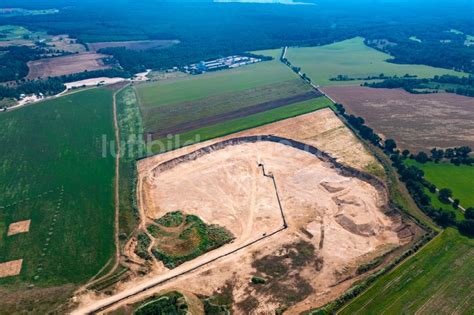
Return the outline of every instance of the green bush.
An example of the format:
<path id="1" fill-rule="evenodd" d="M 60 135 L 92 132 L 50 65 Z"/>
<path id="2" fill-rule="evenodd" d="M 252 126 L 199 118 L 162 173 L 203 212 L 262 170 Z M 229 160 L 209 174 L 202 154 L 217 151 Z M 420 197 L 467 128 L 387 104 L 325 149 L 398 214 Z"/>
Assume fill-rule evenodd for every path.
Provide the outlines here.
<path id="1" fill-rule="evenodd" d="M 251 278 L 251 282 L 254 284 L 265 284 L 266 282 L 266 280 L 262 278 L 254 276 Z"/>

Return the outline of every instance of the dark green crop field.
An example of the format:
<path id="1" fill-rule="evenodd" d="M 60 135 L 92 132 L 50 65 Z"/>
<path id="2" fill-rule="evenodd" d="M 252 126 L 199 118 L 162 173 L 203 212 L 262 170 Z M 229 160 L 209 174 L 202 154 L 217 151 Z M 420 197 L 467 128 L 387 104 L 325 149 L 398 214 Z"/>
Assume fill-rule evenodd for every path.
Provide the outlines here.
<path id="1" fill-rule="evenodd" d="M 454 229 L 448 228 L 416 254 L 408 259 L 393 271 L 383 276 L 370 288 L 340 311 L 339 314 L 469 314 L 474 313 L 474 301 L 472 294 L 474 287 L 474 240 L 462 236 Z"/>
<path id="2" fill-rule="evenodd" d="M 243 117 L 225 121 L 181 133 L 171 138 L 165 137 L 148 143 L 148 153 L 157 153 L 172 150 L 179 147 L 231 134 L 237 132 L 256 127 L 275 122 L 281 120 L 301 115 L 324 108 L 331 106 L 333 103 L 325 97 L 321 96 L 316 98 L 280 107 Z"/>
<path id="3" fill-rule="evenodd" d="M 296 79 L 288 81 L 252 88 L 240 91 L 227 92 L 212 96 L 159 106 L 142 106 L 141 111 L 144 118 L 145 129 L 148 134 L 152 134 L 154 139 L 159 138 L 168 134 L 175 134 L 205 126 L 210 124 L 244 116 L 251 114 L 313 98 L 317 96 L 310 86 L 301 80 Z"/>
<path id="4" fill-rule="evenodd" d="M 0 279 L 0 285 L 13 289 L 32 284 L 36 287 L 44 287 L 83 283 L 99 271 L 114 254 L 113 223 L 114 218 L 113 195 L 114 158 L 109 152 L 103 158 L 102 147 L 103 135 L 109 141 L 114 140 L 112 102 L 113 90 L 93 89 L 26 107 L 22 109 L 0 114 L 0 180 L 2 187 L 0 202 L 0 263 L 17 259 L 24 259 L 20 275 Z M 31 219 L 30 232 L 7 237 L 9 223 Z"/>

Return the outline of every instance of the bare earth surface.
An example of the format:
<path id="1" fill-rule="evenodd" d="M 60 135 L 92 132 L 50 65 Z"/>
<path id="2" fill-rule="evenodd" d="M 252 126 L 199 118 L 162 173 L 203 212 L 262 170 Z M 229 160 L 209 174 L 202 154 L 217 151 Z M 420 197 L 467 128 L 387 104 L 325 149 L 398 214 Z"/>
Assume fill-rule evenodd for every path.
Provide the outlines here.
<path id="1" fill-rule="evenodd" d="M 321 89 L 338 102 L 343 104 L 350 113 L 364 118 L 369 126 L 385 137 L 395 139 L 400 147 L 416 152 L 422 150 L 428 150 L 434 147 L 442 148 L 466 145 L 474 147 L 474 128 L 472 128 L 474 119 L 474 98 L 448 93 L 424 94 L 412 94 L 400 89 L 378 89 L 356 86 L 339 87 L 328 87 Z"/>
<path id="2" fill-rule="evenodd" d="M 297 313 L 323 304 L 337 297 L 359 277 L 353 275 L 357 267 L 404 243 L 397 233 L 402 223 L 399 217 L 385 215 L 387 198 L 385 191 L 355 177 L 341 174 L 337 168 L 309 153 L 283 144 L 270 142 L 244 143 L 226 147 L 164 169 L 156 167 L 162 163 L 225 139 L 240 137 L 248 135 L 273 134 L 297 140 L 325 149 L 341 161 L 360 169 L 376 162 L 337 118 L 331 110 L 327 109 L 158 155 L 139 162 L 138 203 L 141 220 L 139 228 L 145 228 L 148 223 L 168 212 L 178 210 L 201 217 L 207 224 L 217 224 L 228 229 L 237 238 L 232 242 L 170 270 L 165 268 L 161 262 L 154 260 L 151 273 L 144 276 L 134 276 L 119 284 L 115 295 L 109 297 L 90 294 L 79 297 L 76 315 L 91 311 L 112 301 L 120 301 L 107 311 L 138 301 L 151 294 L 167 289 L 183 290 L 211 296 L 225 287 L 231 287 L 235 314 L 269 313 L 284 305 L 292 305 L 289 313 Z M 259 163 L 264 164 L 266 172 L 274 175 L 278 191 L 288 224 L 288 229 L 281 230 L 283 224 L 272 179 L 264 176 Z M 140 258 L 132 254 L 137 241 L 133 239 L 125 247 L 129 262 L 143 264 Z M 271 279 L 268 286 L 257 288 L 249 280 L 256 274 Z M 302 243 L 308 251 L 304 259 L 288 260 Z M 286 271 L 278 277 L 264 273 L 279 268 Z M 265 235 L 269 236 L 239 251 L 235 250 L 256 240 Z M 156 283 L 153 288 L 132 297 L 128 296 Z M 281 294 L 294 297 L 294 301 L 283 300 Z M 278 266 L 266 266 L 268 262 L 280 261 Z M 180 277 L 158 284 L 176 275 Z"/>
<path id="3" fill-rule="evenodd" d="M 27 62 L 30 70 L 27 79 L 35 79 L 39 77 L 59 76 L 88 71 L 110 68 L 110 66 L 105 65 L 101 59 L 108 57 L 106 55 L 88 52 L 83 53 L 66 56 L 48 58 Z"/>
<path id="4" fill-rule="evenodd" d="M 31 220 L 24 220 L 26 221 L 21 221 L 10 224 L 8 232 L 7 236 L 8 235 L 9 236 L 21 233 L 25 233 L 29 231 Z"/>
<path id="5" fill-rule="evenodd" d="M 8 262 L 0 263 L 0 278 L 2 278 L 10 276 L 14 276 L 20 274 L 22 265 L 23 258 L 18 260 L 10 261 Z"/>
<path id="6" fill-rule="evenodd" d="M 126 79 L 118 77 L 113 78 L 103 77 L 97 77 L 99 78 L 94 78 L 77 81 L 66 83 L 65 84 L 66 87 L 69 91 L 69 89 L 78 88 L 86 86 L 87 87 L 91 86 L 104 85 L 114 84 L 119 82 L 126 81 Z"/>

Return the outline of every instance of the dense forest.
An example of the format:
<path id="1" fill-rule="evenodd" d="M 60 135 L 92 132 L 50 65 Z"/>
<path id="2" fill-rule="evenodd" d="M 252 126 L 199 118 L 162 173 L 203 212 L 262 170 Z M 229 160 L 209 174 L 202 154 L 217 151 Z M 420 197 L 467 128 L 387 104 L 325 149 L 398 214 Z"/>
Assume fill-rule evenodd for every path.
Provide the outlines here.
<path id="1" fill-rule="evenodd" d="M 25 46 L 11 46 L 9 47 L 0 47 L 0 82 L 15 81 L 23 78 L 28 75 L 29 70 L 27 64 L 28 61 L 37 59 L 44 53 L 43 49 L 36 48 L 32 48 Z"/>
<path id="2" fill-rule="evenodd" d="M 114 49 L 109 51 L 117 58 L 125 69 L 132 72 L 151 64 L 156 69 L 182 65 L 198 61 L 246 51 L 275 48 L 287 45 L 301 46 L 326 44 L 356 36 L 364 36 L 368 45 L 394 55 L 393 63 L 416 63 L 474 72 L 473 56 L 474 46 L 464 45 L 465 34 L 470 34 L 474 28 L 472 16 L 472 4 L 467 0 L 453 2 L 440 2 L 435 6 L 427 0 L 387 2 L 376 2 L 365 0 L 355 2 L 347 0 L 336 1 L 322 0 L 313 5 L 268 5 L 241 3 L 214 3 L 210 1 L 191 1 L 187 2 L 169 1 L 160 2 L 119 0 L 113 2 L 86 0 L 81 1 L 71 0 L 44 1 L 22 0 L 3 0 L 2 6 L 20 6 L 32 9 L 55 8 L 61 10 L 58 14 L 21 17 L 0 18 L 2 24 L 20 24 L 34 30 L 44 29 L 53 34 L 69 34 L 83 42 L 113 41 L 155 39 L 179 39 L 181 44 L 160 50 L 136 51 L 124 49 Z M 414 35 L 420 40 L 411 40 Z M 450 33 L 451 28 L 458 31 Z M 382 39 L 386 44 L 380 45 Z"/>

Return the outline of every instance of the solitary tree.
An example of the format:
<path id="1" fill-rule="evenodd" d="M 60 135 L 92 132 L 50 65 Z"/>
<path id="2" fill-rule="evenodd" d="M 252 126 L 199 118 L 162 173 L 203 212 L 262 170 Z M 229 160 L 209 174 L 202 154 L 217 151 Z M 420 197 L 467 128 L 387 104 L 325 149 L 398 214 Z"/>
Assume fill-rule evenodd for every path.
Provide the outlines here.
<path id="1" fill-rule="evenodd" d="M 415 160 L 418 162 L 423 164 L 427 162 L 429 160 L 428 155 L 424 152 L 420 152 L 416 155 Z"/>
<path id="2" fill-rule="evenodd" d="M 393 150 L 397 147 L 396 142 L 392 139 L 386 139 L 384 142 L 385 149 L 389 152 L 393 152 Z"/>
<path id="3" fill-rule="evenodd" d="M 453 203 L 452 204 L 452 205 L 454 209 L 458 209 L 460 202 L 460 200 L 458 199 L 454 199 Z"/>
<path id="4" fill-rule="evenodd" d="M 452 197 L 452 192 L 451 190 L 447 188 L 444 188 L 439 191 L 439 197 L 440 201 L 445 202 L 443 203 L 448 203 L 450 202 L 449 199 L 450 198 Z"/>
<path id="5" fill-rule="evenodd" d="M 467 208 L 464 215 L 466 219 L 474 219 L 474 208 L 472 207 L 468 207 L 470 208 Z"/>

